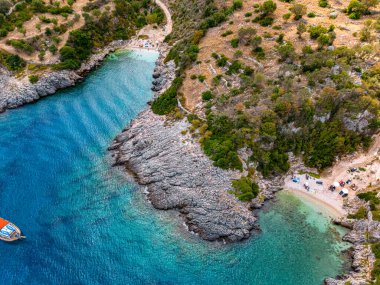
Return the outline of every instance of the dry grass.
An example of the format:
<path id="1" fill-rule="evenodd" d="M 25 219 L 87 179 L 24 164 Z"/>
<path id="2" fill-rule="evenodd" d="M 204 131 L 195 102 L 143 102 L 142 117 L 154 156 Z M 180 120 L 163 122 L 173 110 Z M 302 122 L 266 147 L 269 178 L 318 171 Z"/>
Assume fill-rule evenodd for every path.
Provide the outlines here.
<path id="1" fill-rule="evenodd" d="M 46 64 L 55 63 L 59 61 L 59 57 L 58 53 L 54 55 L 47 51 L 43 60 L 41 61 L 38 56 L 38 52 L 37 51 L 31 54 L 27 54 L 14 49 L 13 47 L 6 44 L 7 39 L 24 39 L 31 38 L 36 36 L 43 35 L 46 28 L 52 29 L 54 26 L 53 22 L 48 24 L 40 22 L 39 18 L 41 16 L 45 16 L 50 19 L 54 18 L 57 19 L 58 25 L 65 24 L 67 23 L 75 17 L 75 13 L 80 15 L 79 21 L 78 19 L 73 26 L 68 28 L 67 31 L 59 36 L 60 40 L 59 44 L 57 44 L 57 48 L 59 49 L 64 46 L 69 37 L 69 33 L 74 30 L 78 29 L 84 25 L 84 18 L 81 16 L 83 7 L 88 3 L 92 1 L 89 0 L 78 0 L 72 5 L 73 13 L 66 19 L 62 16 L 58 15 L 44 14 L 37 14 L 33 16 L 30 20 L 25 22 L 23 26 L 25 30 L 25 35 L 19 32 L 17 29 L 9 33 L 4 39 L 0 40 L 0 48 L 7 51 L 11 53 L 16 53 L 20 56 L 25 60 L 29 62 Z M 61 6 L 67 5 L 67 0 L 62 0 Z M 41 25 L 40 31 L 36 26 L 39 22 Z M 49 0 L 44 0 L 45 4 L 49 4 Z M 112 8 L 111 3 L 107 5 Z M 106 5 L 101 9 L 104 9 Z"/>
<path id="2" fill-rule="evenodd" d="M 315 12 L 316 18 L 309 18 L 305 15 L 302 20 L 296 21 L 292 18 L 286 21 L 282 17 L 285 13 L 289 13 L 289 9 L 293 4 L 276 1 L 277 8 L 273 16 L 275 20 L 272 27 L 262 27 L 257 23 L 250 22 L 255 16 L 253 5 L 264 1 L 259 2 L 250 0 L 245 0 L 243 9 L 234 13 L 228 21 L 220 26 L 209 30 L 207 34 L 202 40 L 200 44 L 200 52 L 198 58 L 200 63 L 195 65 L 187 71 L 183 86 L 181 91 L 184 95 L 185 101 L 185 105 L 188 109 L 196 112 L 201 110 L 201 93 L 209 89 L 212 83 L 212 78 L 218 74 L 223 74 L 222 69 L 216 66 L 215 61 L 210 57 L 213 52 L 226 55 L 230 59 L 234 58 L 234 53 L 238 50 L 243 51 L 243 57 L 239 59 L 247 65 L 257 69 L 258 67 L 251 53 L 251 47 L 240 46 L 236 49 L 232 48 L 230 44 L 230 40 L 237 37 L 238 30 L 243 27 L 254 27 L 259 35 L 264 39 L 261 45 L 264 49 L 266 54 L 266 59 L 260 62 L 262 65 L 262 70 L 269 79 L 278 72 L 277 56 L 274 47 L 276 45 L 275 38 L 281 33 L 285 33 L 285 40 L 292 42 L 295 47 L 297 52 L 300 52 L 303 46 L 308 45 L 316 47 L 317 43 L 309 38 L 309 33 L 304 33 L 301 40 L 296 33 L 298 24 L 302 21 L 307 25 L 316 25 L 320 24 L 327 27 L 331 25 L 335 26 L 336 38 L 334 42 L 334 46 L 346 46 L 351 47 L 360 42 L 357 36 L 353 36 L 359 33 L 368 17 L 374 19 L 378 16 L 366 16 L 359 20 L 351 20 L 341 11 L 348 5 L 349 0 L 336 1 L 334 0 L 329 0 L 330 8 L 320 8 L 317 0 L 310 1 L 302 0 L 295 2 L 306 5 L 308 12 Z M 207 76 L 203 83 L 198 80 L 190 79 L 191 75 L 201 75 Z M 227 92 L 228 88 L 222 84 L 217 87 L 217 93 Z M 330 19 L 329 15 L 332 11 L 336 11 L 338 15 L 336 19 Z M 226 30 L 230 30 L 234 33 L 226 37 L 221 36 Z M 263 38 L 264 33 L 272 34 L 273 38 Z M 247 12 L 253 13 L 251 17 L 244 17 Z M 280 26 L 282 30 L 276 30 L 272 28 L 275 26 Z"/>

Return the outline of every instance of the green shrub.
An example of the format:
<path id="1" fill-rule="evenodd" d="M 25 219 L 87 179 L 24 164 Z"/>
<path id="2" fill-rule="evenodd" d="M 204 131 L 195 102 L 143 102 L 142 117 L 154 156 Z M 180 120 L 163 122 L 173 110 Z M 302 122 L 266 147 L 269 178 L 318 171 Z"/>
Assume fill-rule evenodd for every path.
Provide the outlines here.
<path id="1" fill-rule="evenodd" d="M 11 46 L 18 50 L 26 53 L 29 54 L 33 53 L 34 49 L 33 47 L 24 40 L 20 40 L 10 39 L 12 40 L 7 40 L 6 44 Z"/>
<path id="2" fill-rule="evenodd" d="M 327 28 L 324 27 L 320 25 L 316 25 L 318 26 L 313 26 L 309 27 L 310 38 L 312 39 L 316 39 L 322 34 L 326 34 L 328 32 Z"/>
<path id="3" fill-rule="evenodd" d="M 301 19 L 307 12 L 307 8 L 306 6 L 302 4 L 296 3 L 297 4 L 293 4 L 293 5 L 290 9 L 290 10 L 294 15 L 294 19 L 297 20 Z"/>
<path id="4" fill-rule="evenodd" d="M 319 0 L 319 6 L 323 8 L 326 8 L 328 5 L 328 0 Z"/>
<path id="5" fill-rule="evenodd" d="M 242 64 L 237 60 L 233 61 L 232 63 L 229 67 L 227 72 L 225 73 L 228 75 L 237 74 L 242 67 Z"/>
<path id="6" fill-rule="evenodd" d="M 228 60 L 228 59 L 225 55 L 221 54 L 219 58 L 217 60 L 217 65 L 220 67 L 222 67 L 226 65 Z"/>
<path id="7" fill-rule="evenodd" d="M 244 201 L 249 201 L 253 199 L 258 195 L 259 191 L 260 191 L 258 186 L 251 178 L 242 176 L 239 180 L 236 180 L 232 181 L 232 186 L 234 189 L 233 193 L 237 196 L 239 200 Z"/>
<path id="8" fill-rule="evenodd" d="M 291 16 L 291 13 L 286 13 L 284 14 L 283 14 L 282 18 L 285 20 L 289 20 Z"/>
<path id="9" fill-rule="evenodd" d="M 264 27 L 269 26 L 273 24 L 274 20 L 272 17 L 265 17 L 259 20 L 259 24 Z"/>
<path id="10" fill-rule="evenodd" d="M 360 207 L 356 213 L 354 214 L 352 214 L 348 215 L 348 218 L 353 219 L 358 219 L 356 220 L 365 219 L 367 215 L 367 211 L 365 207 Z"/>
<path id="11" fill-rule="evenodd" d="M 177 104 L 177 94 L 178 90 L 182 83 L 182 79 L 178 77 L 173 81 L 172 85 L 166 90 L 166 91 L 153 101 L 152 106 L 151 105 L 152 110 L 155 114 L 162 115 L 168 114 L 174 110 L 176 108 Z"/>
<path id="12" fill-rule="evenodd" d="M 267 0 L 269 1 L 266 1 L 261 5 L 260 10 L 262 14 L 263 18 L 264 17 L 268 15 L 271 14 L 275 11 L 277 7 L 276 3 L 271 0 Z"/>
<path id="13" fill-rule="evenodd" d="M 243 2 L 240 0 L 234 0 L 233 3 L 233 9 L 236 10 L 241 9 L 243 6 Z"/>
<path id="14" fill-rule="evenodd" d="M 367 8 L 366 7 L 361 1 L 355 0 L 351 0 L 346 10 L 347 14 L 348 14 L 350 19 L 360 19 L 362 15 L 366 13 L 367 12 Z"/>
<path id="15" fill-rule="evenodd" d="M 370 211 L 372 212 L 372 219 L 376 221 L 380 221 L 380 212 L 379 210 Z"/>
<path id="16" fill-rule="evenodd" d="M 204 101 L 208 101 L 212 99 L 213 97 L 213 95 L 211 91 L 209 90 L 202 93 L 202 100 Z"/>
<path id="17" fill-rule="evenodd" d="M 10 54 L 3 52 L 0 49 L 0 63 L 2 64 L 9 69 L 13 71 L 18 71 L 24 68 L 26 65 L 25 61 L 19 56 L 17 55 Z"/>
<path id="18" fill-rule="evenodd" d="M 286 44 L 282 44 L 278 46 L 276 48 L 280 56 L 280 60 L 283 61 L 284 61 L 287 59 L 294 59 L 295 55 L 295 49 L 292 43 L 288 42 L 284 43 Z"/>
<path id="19" fill-rule="evenodd" d="M 37 83 L 39 81 L 39 77 L 36 75 L 30 75 L 29 77 L 29 81 L 33 84 Z"/>
<path id="20" fill-rule="evenodd" d="M 377 259 L 380 259 L 380 242 L 376 242 L 376 243 L 371 244 L 371 248 L 373 253 Z"/>
<path id="21" fill-rule="evenodd" d="M 380 200 L 377 196 L 378 192 L 374 191 L 367 191 L 369 192 L 365 192 L 357 194 L 357 196 L 361 199 L 366 201 L 369 202 L 371 210 L 375 210 L 377 205 L 379 205 L 380 204 Z"/>
<path id="22" fill-rule="evenodd" d="M 316 16 L 317 15 L 313 12 L 310 12 L 306 15 L 310 18 L 315 18 Z"/>
<path id="23" fill-rule="evenodd" d="M 228 30 L 220 35 L 223 37 L 227 37 L 227 36 L 232 34 L 234 33 L 230 30 Z"/>
<path id="24" fill-rule="evenodd" d="M 233 48 L 237 48 L 239 44 L 239 39 L 235 38 L 236 39 L 232 39 L 230 42 L 230 43 Z"/>

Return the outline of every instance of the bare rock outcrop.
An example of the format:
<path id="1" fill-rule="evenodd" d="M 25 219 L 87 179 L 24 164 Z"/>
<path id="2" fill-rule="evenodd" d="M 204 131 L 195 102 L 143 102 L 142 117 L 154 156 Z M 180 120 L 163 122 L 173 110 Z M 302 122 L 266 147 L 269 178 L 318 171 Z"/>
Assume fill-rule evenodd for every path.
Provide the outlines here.
<path id="1" fill-rule="evenodd" d="M 370 283 L 372 267 L 375 261 L 375 257 L 371 249 L 369 242 L 380 242 L 380 221 L 364 220 L 348 220 L 336 221 L 337 224 L 348 225 L 351 231 L 344 236 L 343 240 L 347 241 L 353 244 L 353 247 L 351 252 L 352 264 L 352 270 L 346 274 L 342 275 L 335 279 L 329 278 L 325 280 L 325 285 L 344 285 L 348 284 L 355 285 L 364 285 Z"/>
<path id="2" fill-rule="evenodd" d="M 190 136 L 181 134 L 188 126 L 187 122 L 183 120 L 173 122 L 169 122 L 163 117 L 153 114 L 151 110 L 147 109 L 138 116 L 121 134 L 117 136 L 110 148 L 114 158 L 115 164 L 124 166 L 135 175 L 140 185 L 146 185 L 148 192 L 148 197 L 155 208 L 164 210 L 175 209 L 182 213 L 190 231 L 197 233 L 205 240 L 219 240 L 236 241 L 247 238 L 255 227 L 256 218 L 246 204 L 239 201 L 227 191 L 231 188 L 231 180 L 240 177 L 239 173 L 231 171 L 226 171 L 216 167 L 212 163 L 204 154 L 197 142 L 192 142 Z"/>

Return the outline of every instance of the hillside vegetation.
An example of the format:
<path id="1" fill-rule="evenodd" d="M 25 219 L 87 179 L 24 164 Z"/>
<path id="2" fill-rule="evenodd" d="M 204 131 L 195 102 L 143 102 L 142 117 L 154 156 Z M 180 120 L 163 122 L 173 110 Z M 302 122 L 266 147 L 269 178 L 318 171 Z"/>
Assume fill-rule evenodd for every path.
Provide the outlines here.
<path id="1" fill-rule="evenodd" d="M 377 1 L 273 1 L 233 1 L 230 9 L 213 3 L 215 10 L 203 9 L 205 21 L 193 29 L 184 53 L 186 59 L 178 57 L 177 48 L 174 48 L 168 59 L 175 59 L 180 65 L 178 77 L 172 87 L 153 104 L 153 111 L 159 114 L 176 113 L 177 99 L 194 114 L 188 117 L 193 126 L 189 129 L 202 145 L 205 152 L 218 166 L 227 169 L 248 170 L 252 176 L 256 169 L 266 176 L 284 173 L 289 169 L 288 151 L 300 155 L 308 166 L 322 169 L 332 165 L 337 157 L 353 152 L 359 148 L 367 148 L 371 142 L 371 136 L 379 130 L 380 90 L 379 35 L 380 29 Z M 221 11 L 228 11 L 219 17 Z"/>

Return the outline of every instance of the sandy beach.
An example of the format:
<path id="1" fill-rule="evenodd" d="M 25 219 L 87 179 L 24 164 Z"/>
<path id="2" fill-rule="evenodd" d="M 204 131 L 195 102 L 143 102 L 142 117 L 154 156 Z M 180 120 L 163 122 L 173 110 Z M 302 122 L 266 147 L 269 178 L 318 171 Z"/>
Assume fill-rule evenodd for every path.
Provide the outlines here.
<path id="1" fill-rule="evenodd" d="M 310 177 L 307 180 L 305 174 L 301 174 L 295 176 L 301 180 L 297 183 L 292 181 L 292 177 L 287 177 L 285 181 L 285 190 L 317 206 L 322 212 L 326 214 L 332 218 L 339 218 L 348 214 L 343 208 L 343 199 L 338 193 L 339 191 L 337 190 L 333 192 L 327 189 L 329 185 L 320 185 L 315 182 L 321 180 Z M 305 189 L 304 184 L 307 182 L 311 188 L 308 190 Z"/>

